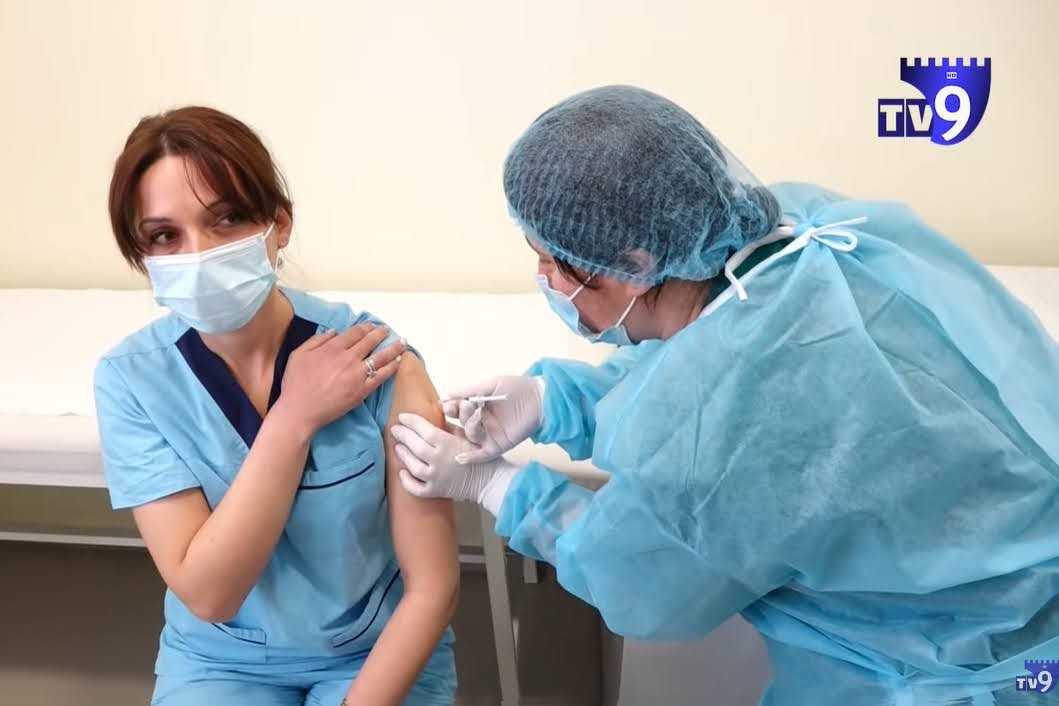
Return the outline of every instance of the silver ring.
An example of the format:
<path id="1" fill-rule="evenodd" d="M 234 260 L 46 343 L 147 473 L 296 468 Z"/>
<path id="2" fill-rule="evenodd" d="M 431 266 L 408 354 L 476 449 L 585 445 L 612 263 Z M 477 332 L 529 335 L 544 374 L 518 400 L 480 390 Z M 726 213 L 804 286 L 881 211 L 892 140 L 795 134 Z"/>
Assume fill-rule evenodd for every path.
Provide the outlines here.
<path id="1" fill-rule="evenodd" d="M 372 357 L 368 356 L 364 361 L 367 368 L 367 378 L 370 379 L 374 378 L 378 372 Z"/>

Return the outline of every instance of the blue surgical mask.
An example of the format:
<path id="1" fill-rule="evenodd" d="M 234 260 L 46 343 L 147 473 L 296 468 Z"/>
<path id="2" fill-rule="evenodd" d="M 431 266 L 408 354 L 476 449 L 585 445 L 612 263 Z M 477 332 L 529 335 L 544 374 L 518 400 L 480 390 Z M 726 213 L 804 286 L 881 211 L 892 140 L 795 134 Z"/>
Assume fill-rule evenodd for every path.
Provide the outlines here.
<path id="1" fill-rule="evenodd" d="M 551 288 L 546 276 L 538 274 L 536 277 L 538 285 L 552 309 L 571 330 L 592 343 L 603 342 L 618 346 L 627 346 L 633 344 L 623 323 L 633 307 L 637 298 L 633 298 L 624 312 L 614 324 L 597 333 L 590 331 L 580 320 L 579 312 L 573 302 L 574 298 L 584 289 L 586 285 L 581 285 L 569 296 Z"/>
<path id="2" fill-rule="evenodd" d="M 261 308 L 277 280 L 277 274 L 269 259 L 265 242 L 275 227 L 274 223 L 263 232 L 226 245 L 197 253 L 144 257 L 144 264 L 151 280 L 155 301 L 169 309 L 188 325 L 202 333 L 211 334 L 230 332 L 245 326 Z"/>

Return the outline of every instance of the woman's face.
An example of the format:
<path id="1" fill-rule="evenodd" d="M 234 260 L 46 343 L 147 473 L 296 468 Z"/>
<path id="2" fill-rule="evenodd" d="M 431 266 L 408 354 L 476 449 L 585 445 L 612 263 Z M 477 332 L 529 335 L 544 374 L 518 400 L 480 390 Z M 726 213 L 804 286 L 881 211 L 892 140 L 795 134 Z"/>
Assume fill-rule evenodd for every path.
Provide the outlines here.
<path id="1" fill-rule="evenodd" d="M 578 311 L 581 322 L 595 333 L 613 325 L 622 315 L 633 298 L 642 294 L 647 289 L 600 275 L 591 278 L 591 287 L 585 286 L 572 301 Z M 537 273 L 546 277 L 551 288 L 564 294 L 569 297 L 589 278 L 589 273 L 574 268 L 581 282 L 569 278 L 559 269 L 553 257 L 531 239 L 527 238 L 530 246 L 538 256 Z"/>
<path id="2" fill-rule="evenodd" d="M 137 195 L 137 234 L 143 243 L 146 255 L 153 256 L 203 252 L 263 232 L 270 224 L 253 222 L 233 205 L 223 202 L 198 175 L 196 170 L 180 156 L 166 155 L 148 168 L 140 180 Z M 289 216 L 281 210 L 277 213 L 276 227 L 266 243 L 270 259 L 275 264 L 277 251 L 288 244 L 291 222 Z"/>

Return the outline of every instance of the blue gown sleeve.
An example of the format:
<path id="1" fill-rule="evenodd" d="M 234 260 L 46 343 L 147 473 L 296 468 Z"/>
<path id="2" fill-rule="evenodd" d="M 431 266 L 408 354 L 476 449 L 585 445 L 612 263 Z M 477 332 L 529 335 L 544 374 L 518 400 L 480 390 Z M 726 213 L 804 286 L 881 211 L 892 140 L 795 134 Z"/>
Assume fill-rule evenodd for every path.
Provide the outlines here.
<path id="1" fill-rule="evenodd" d="M 633 638 L 675 640 L 700 638 L 774 587 L 789 580 L 782 566 L 763 564 L 752 571 L 756 579 L 744 581 L 717 569 L 701 555 L 702 542 L 696 541 L 694 518 L 675 515 L 660 518 L 651 490 L 624 474 L 615 474 L 601 490 L 593 492 L 570 481 L 562 474 L 533 461 L 520 472 L 508 490 L 495 529 L 520 554 L 552 564 L 564 589 L 597 608 L 611 631 Z"/>
<path id="2" fill-rule="evenodd" d="M 560 536 L 585 511 L 593 496 L 593 492 L 572 482 L 565 476 L 537 462 L 531 462 L 517 474 L 506 494 L 496 524 L 496 532 L 507 539 L 510 547 L 525 556 L 556 565 L 555 545 Z"/>
<path id="3" fill-rule="evenodd" d="M 201 485 L 188 466 L 177 454 L 158 430 L 141 406 L 119 371 L 110 360 L 104 359 L 97 365 L 94 382 L 97 417 L 102 449 L 104 472 L 113 508 L 119 509 L 142 505 L 183 490 L 197 487 Z"/>
<path id="4" fill-rule="evenodd" d="M 600 367 L 573 360 L 543 359 L 534 364 L 526 374 L 533 376 L 542 376 L 545 380 L 543 425 L 531 439 L 536 443 L 554 443 L 560 445 L 575 461 L 591 457 L 596 425 L 595 406 L 633 368 L 661 346 L 661 341 L 649 340 L 633 346 L 619 347 Z"/>

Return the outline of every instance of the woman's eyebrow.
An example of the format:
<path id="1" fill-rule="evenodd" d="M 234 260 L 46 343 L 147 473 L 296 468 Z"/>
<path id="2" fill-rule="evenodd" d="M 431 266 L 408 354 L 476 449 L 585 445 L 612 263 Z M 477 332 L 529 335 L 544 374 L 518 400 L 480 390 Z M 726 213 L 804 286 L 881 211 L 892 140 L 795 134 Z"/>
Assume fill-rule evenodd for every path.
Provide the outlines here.
<path id="1" fill-rule="evenodd" d="M 212 213 L 216 213 L 216 210 L 229 205 L 228 201 L 224 199 L 217 199 L 217 200 L 208 205 L 204 205 L 206 211 Z"/>
<path id="2" fill-rule="evenodd" d="M 230 204 L 226 199 L 218 199 L 208 205 L 204 205 L 206 212 L 215 215 L 218 210 Z M 146 225 L 158 222 L 171 222 L 172 219 L 168 217 L 148 217 L 140 220 L 138 225 L 141 229 Z"/>

